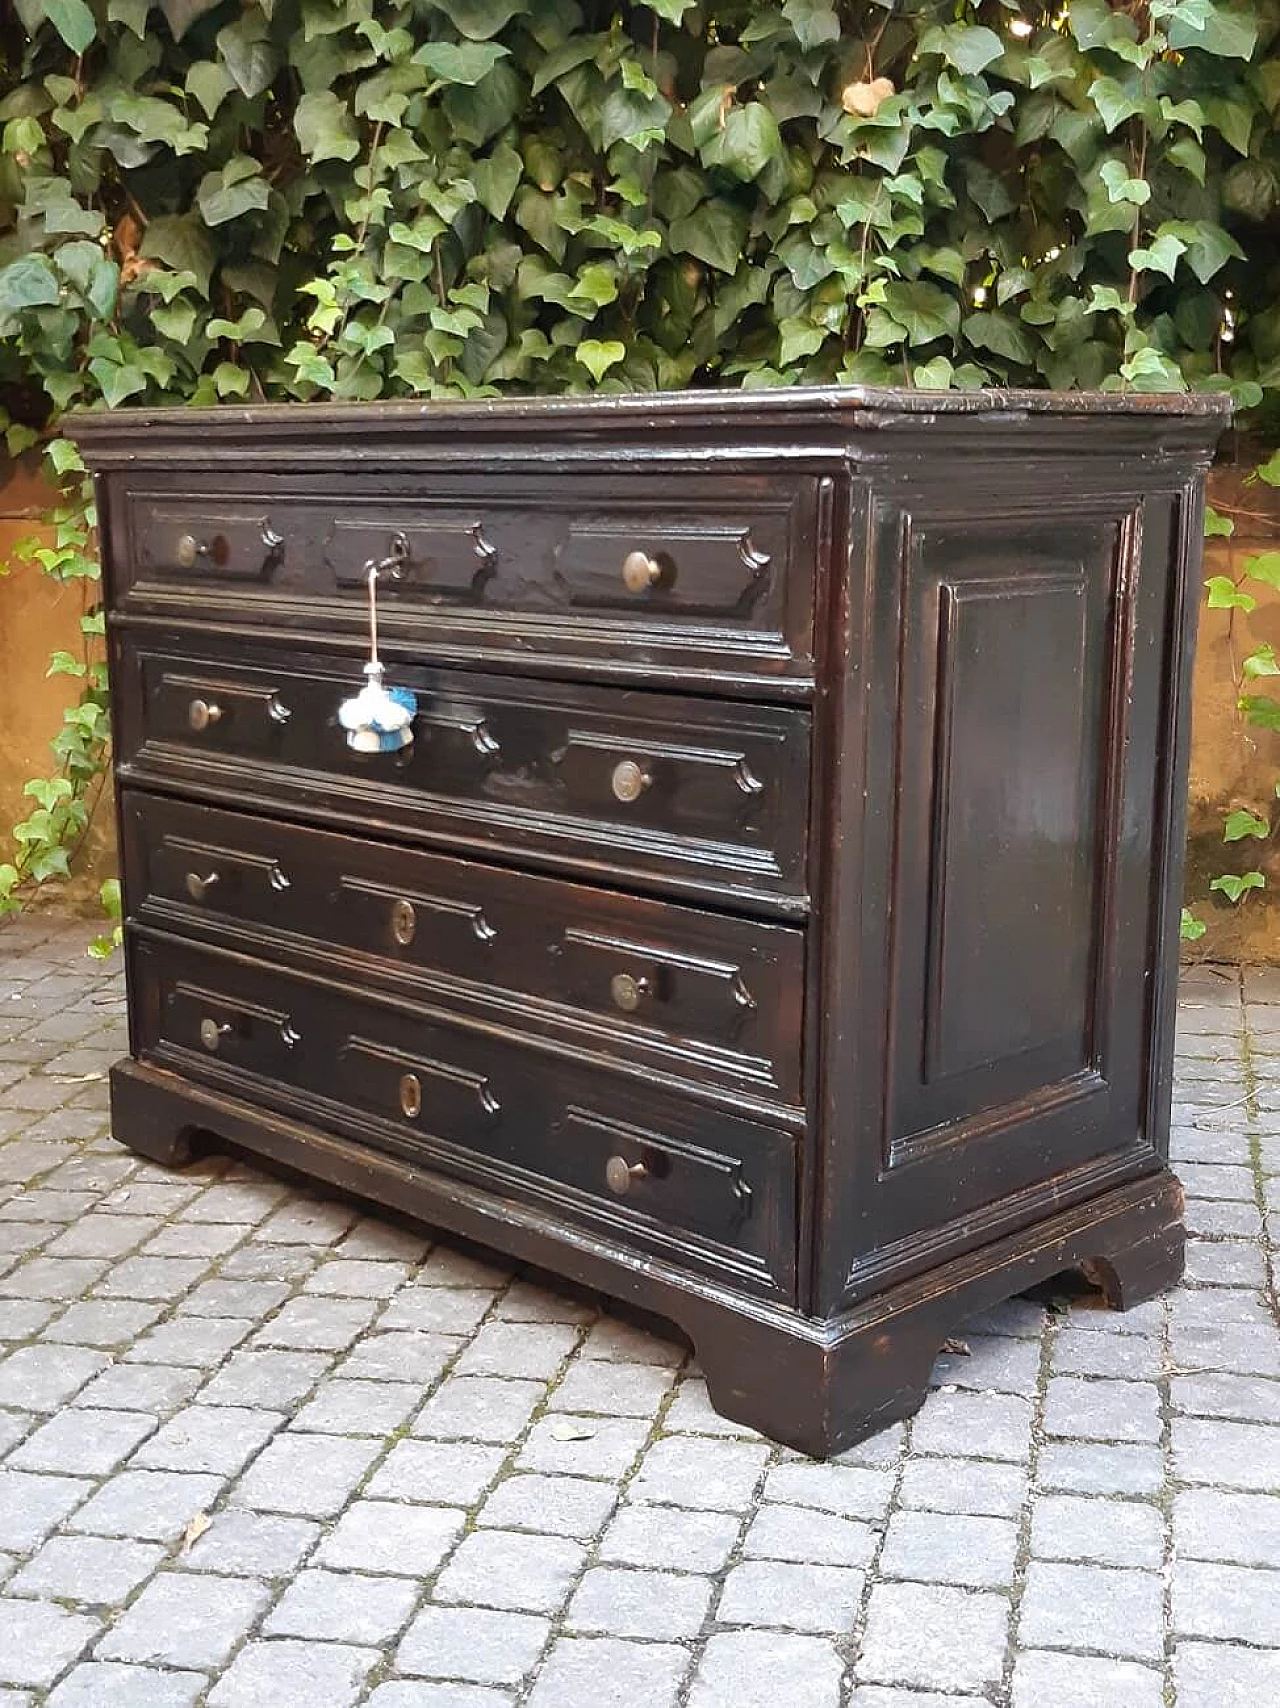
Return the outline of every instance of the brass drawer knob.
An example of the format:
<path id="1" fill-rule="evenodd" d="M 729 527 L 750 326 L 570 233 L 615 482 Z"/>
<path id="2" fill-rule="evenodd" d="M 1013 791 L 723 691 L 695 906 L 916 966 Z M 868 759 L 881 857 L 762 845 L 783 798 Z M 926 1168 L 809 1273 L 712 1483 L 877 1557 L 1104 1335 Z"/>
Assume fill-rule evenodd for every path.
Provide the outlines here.
<path id="1" fill-rule="evenodd" d="M 650 770 L 633 760 L 624 760 L 613 769 L 611 780 L 612 792 L 620 802 L 629 803 L 635 802 L 652 783 L 652 774 Z"/>
<path id="2" fill-rule="evenodd" d="M 188 724 L 193 731 L 202 732 L 218 722 L 224 715 L 222 709 L 215 703 L 196 697 L 190 703 L 188 710 Z"/>
<path id="3" fill-rule="evenodd" d="M 414 1073 L 406 1073 L 401 1076 L 399 1083 L 399 1101 L 401 1112 L 407 1119 L 414 1120 L 420 1115 L 422 1107 L 421 1083 Z"/>
<path id="4" fill-rule="evenodd" d="M 644 996 L 651 990 L 650 980 L 625 973 L 620 973 L 613 976 L 610 982 L 610 994 L 616 1006 L 624 1012 L 631 1013 L 638 1009 Z"/>
<path id="5" fill-rule="evenodd" d="M 200 1041 L 204 1048 L 214 1054 L 219 1049 L 222 1038 L 231 1033 L 233 1029 L 229 1023 L 219 1022 L 212 1018 L 205 1018 L 200 1022 L 199 1033 Z"/>
<path id="6" fill-rule="evenodd" d="M 400 946 L 408 946 L 413 942 L 416 931 L 416 911 L 412 903 L 402 898 L 395 901 L 391 911 L 391 934 L 394 942 Z"/>
<path id="7" fill-rule="evenodd" d="M 185 878 L 185 888 L 193 901 L 202 902 L 207 898 L 208 894 L 220 881 L 220 874 L 216 870 L 202 878 L 197 872 L 189 871 Z"/>
<path id="8" fill-rule="evenodd" d="M 200 557 L 208 554 L 208 547 L 199 541 L 193 534 L 185 533 L 179 537 L 176 545 L 175 554 L 179 567 L 186 569 L 192 568 Z"/>
<path id="9" fill-rule="evenodd" d="M 279 1033 L 282 1043 L 289 1049 L 295 1048 L 301 1041 L 302 1035 L 298 1029 L 294 1027 L 290 1020 L 286 1019 L 280 1025 Z"/>
<path id="10" fill-rule="evenodd" d="M 289 721 L 292 715 L 291 709 L 281 701 L 278 695 L 273 693 L 267 703 L 267 714 L 271 721 L 279 725 L 284 725 Z"/>
<path id="11" fill-rule="evenodd" d="M 626 1195 L 634 1183 L 644 1178 L 649 1171 L 643 1163 L 628 1163 L 626 1159 L 620 1155 L 614 1155 L 607 1160 L 605 1172 L 607 1185 L 611 1191 L 620 1196 Z"/>
<path id="12" fill-rule="evenodd" d="M 630 552 L 625 558 L 622 567 L 622 578 L 627 590 L 633 593 L 640 593 L 657 584 L 661 577 L 661 565 L 641 549 Z"/>

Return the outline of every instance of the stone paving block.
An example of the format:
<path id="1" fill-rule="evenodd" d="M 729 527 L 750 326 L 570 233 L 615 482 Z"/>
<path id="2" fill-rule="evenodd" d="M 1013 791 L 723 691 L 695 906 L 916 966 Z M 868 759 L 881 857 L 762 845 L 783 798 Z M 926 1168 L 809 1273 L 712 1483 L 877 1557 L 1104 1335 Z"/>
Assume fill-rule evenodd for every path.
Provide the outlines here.
<path id="1" fill-rule="evenodd" d="M 988 1699 L 937 1693 L 900 1690 L 893 1687 L 864 1685 L 855 1687 L 849 1702 L 849 1708 L 984 1708 Z"/>
<path id="2" fill-rule="evenodd" d="M 1043 1488 L 1083 1494 L 1151 1495 L 1159 1491 L 1165 1479 L 1162 1453 L 1156 1447 L 1064 1442 L 1050 1442 L 1042 1449 L 1037 1466 L 1038 1481 Z"/>
<path id="3" fill-rule="evenodd" d="M 658 1365 L 678 1369 L 688 1358 L 688 1345 L 671 1334 L 662 1334 L 612 1316 L 602 1316 L 590 1329 L 582 1345 L 582 1358 Z"/>
<path id="4" fill-rule="evenodd" d="M 82 1216 L 47 1247 L 46 1255 L 51 1257 L 100 1258 L 118 1259 L 156 1232 L 158 1223 L 152 1218 L 134 1216 L 89 1213 Z"/>
<path id="5" fill-rule="evenodd" d="M 1036 1392 L 1040 1362 L 1040 1347 L 1036 1341 L 1006 1336 L 970 1334 L 955 1337 L 956 1345 L 968 1348 L 967 1352 L 944 1352 L 935 1362 L 931 1378 L 934 1386 L 954 1385 L 960 1388 L 1032 1396 Z"/>
<path id="6" fill-rule="evenodd" d="M 330 1367 L 330 1356 L 318 1353 L 240 1349 L 208 1382 L 201 1392 L 201 1402 L 216 1405 L 244 1405 L 286 1410 L 293 1408 L 316 1384 Z"/>
<path id="7" fill-rule="evenodd" d="M 1213 1371 L 1280 1378 L 1280 1336 L 1273 1322 L 1261 1321 L 1255 1323 L 1235 1322 L 1218 1327 L 1179 1331 L 1176 1326 L 1170 1339 L 1174 1364 L 1183 1373 L 1191 1371 Z"/>
<path id="8" fill-rule="evenodd" d="M 279 1347 L 305 1351 L 345 1351 L 371 1323 L 377 1311 L 376 1303 L 370 1300 L 298 1297 L 289 1300 L 282 1308 L 255 1336 L 255 1345 Z"/>
<path id="9" fill-rule="evenodd" d="M 1029 1401 L 1010 1395 L 959 1392 L 933 1394 L 915 1419 L 911 1436 L 914 1452 L 952 1457 L 973 1457 L 1020 1462 L 1029 1458 L 1033 1409 Z"/>
<path id="10" fill-rule="evenodd" d="M 231 1576 L 268 1578 L 292 1575 L 321 1533 L 319 1524 L 299 1518 L 226 1509 L 213 1514 L 209 1527 L 182 1557 L 183 1567 L 190 1571 L 206 1571 Z"/>
<path id="11" fill-rule="evenodd" d="M 765 1627 L 770 1626 L 805 1632 L 846 1634 L 852 1631 L 864 1583 L 864 1573 L 850 1568 L 758 1560 L 749 1560 L 732 1568 L 726 1579 L 716 1612 L 718 1623 Z"/>
<path id="12" fill-rule="evenodd" d="M 1265 1494 L 1231 1494 L 1218 1490 L 1194 1489 L 1176 1491 L 1173 1508 L 1173 1529 L 1175 1552 L 1183 1557 L 1245 1565 L 1280 1567 L 1280 1496 Z"/>
<path id="13" fill-rule="evenodd" d="M 1003 1596 L 948 1587 L 902 1583 L 880 1583 L 871 1590 L 865 1634 L 855 1670 L 859 1682 L 893 1683 L 932 1689 L 984 1692 L 998 1685 L 1002 1674 L 1010 1606 Z"/>
<path id="14" fill-rule="evenodd" d="M 33 1415 L 11 1410 L 2 1410 L 0 1414 L 0 1459 L 28 1434 L 38 1421 Z"/>
<path id="15" fill-rule="evenodd" d="M 530 1708 L 674 1708 L 680 1684 L 688 1668 L 688 1654 L 676 1646 L 652 1643 L 643 1644 L 604 1638 L 562 1638 L 556 1642 L 528 1700 Z"/>
<path id="16" fill-rule="evenodd" d="M 1267 1271 L 1263 1254 L 1256 1244 L 1237 1240 L 1222 1240 L 1212 1241 L 1199 1239 L 1188 1242 L 1186 1277 L 1187 1283 L 1221 1286 L 1260 1288 L 1267 1285 Z"/>
<path id="17" fill-rule="evenodd" d="M 399 1681 L 380 1685 L 368 1699 L 366 1708 L 513 1708 L 515 1697 L 507 1693 L 478 1686 Z"/>
<path id="18" fill-rule="evenodd" d="M 321 1260 L 319 1249 L 310 1246 L 263 1243 L 255 1237 L 238 1247 L 218 1264 L 219 1275 L 224 1280 L 263 1283 L 296 1283 L 306 1278 Z"/>
<path id="19" fill-rule="evenodd" d="M 499 1320 L 534 1322 L 556 1322 L 589 1326 L 598 1318 L 604 1301 L 597 1295 L 552 1272 L 531 1268 L 515 1278 L 497 1299 L 494 1315 Z"/>
<path id="20" fill-rule="evenodd" d="M 757 1511 L 743 1541 L 742 1552 L 746 1559 L 761 1559 L 865 1568 L 870 1563 L 880 1540 L 878 1531 L 870 1525 L 837 1515 L 785 1505 L 763 1505 Z"/>
<path id="21" fill-rule="evenodd" d="M 0 1257 L 5 1260 L 7 1273 L 11 1273 L 16 1264 L 17 1259 L 46 1245 L 58 1232 L 57 1224 L 38 1222 L 0 1222 Z"/>
<path id="22" fill-rule="evenodd" d="M 203 1669 L 221 1667 L 272 1598 L 265 1586 L 251 1579 L 209 1576 L 172 1570 L 155 1577 L 105 1634 L 95 1649 L 95 1658 L 143 1663 L 154 1662 L 182 1668 Z"/>
<path id="23" fill-rule="evenodd" d="M 1062 1320 L 1063 1326 L 1087 1332 L 1126 1335 L 1159 1336 L 1164 1326 L 1165 1306 L 1163 1298 L 1157 1298 L 1119 1312 L 1110 1308 L 1100 1293 L 1071 1300 L 1069 1313 Z"/>
<path id="24" fill-rule="evenodd" d="M 15 1342 L 24 1340 L 42 1330 L 60 1308 L 56 1303 L 36 1300 L 0 1299 L 0 1342 Z"/>
<path id="25" fill-rule="evenodd" d="M 1189 1198 L 1207 1198 L 1252 1201 L 1254 1197 L 1254 1182 L 1251 1168 L 1240 1165 L 1230 1165 L 1185 1163 L 1179 1167 L 1179 1177 Z"/>
<path id="26" fill-rule="evenodd" d="M 278 1183 L 260 1179 L 251 1181 L 218 1181 L 208 1187 L 179 1211 L 178 1222 L 194 1224 L 219 1223 L 254 1225 L 262 1221 L 286 1196 L 287 1188 Z"/>
<path id="27" fill-rule="evenodd" d="M 556 1613 L 563 1605 L 586 1557 L 583 1546 L 567 1538 L 529 1535 L 521 1533 L 492 1530 L 473 1533 L 463 1541 L 435 1583 L 434 1598 L 442 1604 L 457 1603 L 532 1613 Z"/>
<path id="28" fill-rule="evenodd" d="M 250 1233 L 249 1227 L 242 1225 L 218 1224 L 197 1224 L 175 1221 L 159 1229 L 141 1250 L 140 1255 L 150 1257 L 172 1257 L 213 1259 L 225 1255 Z"/>
<path id="29" fill-rule="evenodd" d="M 26 1553 L 40 1544 L 91 1492 L 93 1484 L 86 1480 L 0 1468 L 0 1547 L 16 1553 Z"/>
<path id="30" fill-rule="evenodd" d="M 35 1687 L 48 1686 L 86 1647 L 100 1629 L 97 1619 L 66 1611 L 59 1606 L 4 1597 L 0 1599 L 0 1683 Z"/>
<path id="31" fill-rule="evenodd" d="M 1208 1644 L 1180 1641 L 1174 1646 L 1174 1675 L 1176 1683 L 1178 1708 L 1257 1708 L 1280 1699 L 1280 1649 L 1262 1650 L 1218 1643 Z"/>
<path id="32" fill-rule="evenodd" d="M 455 1357 L 464 1342 L 459 1339 L 417 1331 L 397 1331 L 364 1335 L 352 1348 L 335 1372 L 342 1378 L 387 1381 L 412 1381 L 424 1389 L 431 1386 Z"/>
<path id="33" fill-rule="evenodd" d="M 956 1460 L 913 1457 L 905 1464 L 898 1497 L 903 1508 L 1007 1518 L 1017 1516 L 1026 1497 L 1026 1476 L 1018 1465 L 972 1460 Z"/>
<path id="34" fill-rule="evenodd" d="M 416 1617 L 395 1651 L 395 1666 L 404 1673 L 483 1684 L 517 1684 L 530 1672 L 544 1648 L 551 1629 L 549 1620 L 524 1614 L 465 1607 L 426 1606 Z M 554 1708 L 569 1708 L 563 1702 Z"/>
<path id="35" fill-rule="evenodd" d="M 1107 1377 L 1141 1381 L 1156 1381 L 1163 1373 L 1162 1347 L 1157 1340 L 1140 1337 L 1102 1334 L 1090 1331 L 1072 1331 L 1069 1327 L 1055 1337 L 1050 1357 L 1053 1376 L 1084 1376 Z"/>
<path id="36" fill-rule="evenodd" d="M 221 1407 L 196 1404 L 179 1411 L 135 1454 L 133 1464 L 139 1467 L 237 1475 L 286 1420 L 283 1414 L 246 1408 Z"/>
<path id="37" fill-rule="evenodd" d="M 335 1244 L 355 1223 L 359 1212 L 352 1206 L 335 1200 L 316 1200 L 294 1195 L 260 1225 L 256 1236 L 261 1242 L 312 1247 Z"/>
<path id="38" fill-rule="evenodd" d="M 324 1262 L 313 1272 L 304 1285 L 304 1292 L 308 1294 L 377 1300 L 388 1300 L 410 1277 L 410 1265 L 400 1262 L 346 1258 L 345 1250 Z"/>
<path id="39" fill-rule="evenodd" d="M 260 1280 L 233 1280 L 219 1277 L 201 1283 L 178 1305 L 178 1315 L 238 1318 L 242 1320 L 257 1321 L 274 1311 L 290 1294 L 290 1284 L 286 1281 Z"/>
<path id="40" fill-rule="evenodd" d="M 1020 1653 L 1014 1667 L 1011 1708 L 1091 1708 L 1163 1708 L 1165 1698 L 1161 1671 L 1132 1662 L 1038 1651 Z"/>
<path id="41" fill-rule="evenodd" d="M 497 1474 L 506 1454 L 499 1448 L 449 1443 L 399 1441 L 372 1477 L 366 1492 L 370 1498 L 446 1504 L 474 1504 Z"/>
<path id="42" fill-rule="evenodd" d="M 209 1708 L 320 1708 L 351 1708 L 359 1696 L 366 1677 L 378 1659 L 377 1651 L 335 1643 L 314 1643 L 279 1639 L 247 1643 L 208 1697 Z"/>
<path id="43" fill-rule="evenodd" d="M 209 1475 L 125 1469 L 104 1484 L 69 1521 L 69 1529 L 83 1533 L 169 1542 L 181 1537 L 192 1518 L 210 1509 L 224 1487 L 224 1478 Z"/>
<path id="44" fill-rule="evenodd" d="M 16 1348 L 0 1364 L 0 1404 L 37 1412 L 53 1412 L 68 1401 L 110 1362 L 106 1354 L 94 1349 L 65 1345 L 38 1344 Z"/>
<path id="45" fill-rule="evenodd" d="M 577 1344 L 579 1332 L 574 1325 L 488 1321 L 482 1326 L 471 1341 L 456 1367 L 460 1375 L 500 1375 L 546 1379 L 554 1375 Z"/>
<path id="46" fill-rule="evenodd" d="M 587 1572 L 573 1596 L 565 1618 L 566 1628 L 577 1632 L 675 1642 L 694 1638 L 700 1632 L 711 1600 L 712 1586 L 707 1579 L 685 1574 L 596 1566 Z"/>
<path id="47" fill-rule="evenodd" d="M 1000 1588 L 1012 1583 L 1017 1542 L 1017 1527 L 1011 1522 L 998 1518 L 918 1512 L 898 1512 L 890 1518 L 878 1569 L 885 1578 L 956 1584 L 977 1588 Z"/>
<path id="48" fill-rule="evenodd" d="M 1088 1380 L 1075 1377 L 1053 1377 L 1048 1384 L 1043 1425 L 1049 1436 L 1142 1443 L 1160 1442 L 1162 1431 L 1159 1390 L 1155 1384 L 1112 1380 Z"/>
<path id="49" fill-rule="evenodd" d="M 80 1300 L 72 1303 L 43 1330 L 44 1340 L 110 1349 L 129 1345 L 161 1315 L 165 1307 L 157 1302 L 113 1300 Z"/>
<path id="50" fill-rule="evenodd" d="M 566 1414 L 562 1416 L 544 1416 L 535 1423 L 517 1460 L 518 1468 L 550 1473 L 620 1479 L 630 1471 L 652 1433 L 649 1420 L 624 1418 L 611 1419 L 589 1416 L 579 1418 Z"/>
<path id="51" fill-rule="evenodd" d="M 377 1320 L 379 1330 L 420 1330 L 451 1335 L 471 1335 L 492 1307 L 497 1294 L 491 1289 L 430 1287 L 407 1287 L 391 1300 Z"/>
<path id="52" fill-rule="evenodd" d="M 766 1440 L 758 1431 L 719 1414 L 712 1408 L 706 1383 L 701 1378 L 686 1376 L 680 1383 L 673 1400 L 663 1415 L 662 1426 L 666 1433 L 677 1434 L 681 1433 L 739 1439 L 760 1443 Z M 609 1367 L 596 1362 L 583 1368 L 604 1368 Z"/>
<path id="53" fill-rule="evenodd" d="M 262 1625 L 265 1636 L 285 1636 L 379 1646 L 390 1642 L 406 1624 L 418 1598 L 417 1586 L 403 1578 L 369 1576 L 348 1571 L 339 1573 L 314 1568 L 301 1573 L 290 1585 Z"/>
<path id="54" fill-rule="evenodd" d="M 1200 1373 L 1193 1376 L 1175 1376 L 1170 1383 L 1170 1396 L 1174 1410 L 1198 1416 L 1280 1425 L 1280 1382 L 1269 1378 L 1217 1373 Z"/>
<path id="55" fill-rule="evenodd" d="M 590 1360 L 573 1363 L 551 1394 L 548 1403 L 550 1410 L 583 1414 L 626 1415 L 648 1418 L 655 1416 L 673 1386 L 674 1372 L 663 1367 Z M 665 1427 L 680 1428 L 679 1419 L 674 1424 L 668 1411 Z"/>
<path id="56" fill-rule="evenodd" d="M 546 1393 L 545 1383 L 519 1379 L 453 1376 L 444 1381 L 423 1407 L 412 1425 L 412 1434 L 441 1439 L 464 1439 L 505 1443 L 519 1435 Z M 430 1289 L 431 1293 L 446 1297 L 452 1296 L 447 1289 Z"/>
<path id="57" fill-rule="evenodd" d="M 13 1593 L 88 1604 L 114 1604 L 124 1602 L 140 1584 L 156 1570 L 166 1555 L 161 1545 L 83 1536 L 52 1536 L 9 1585 Z"/>
<path id="58" fill-rule="evenodd" d="M 219 1365 L 237 1345 L 241 1343 L 254 1327 L 252 1320 L 229 1318 L 208 1318 L 195 1315 L 179 1315 L 149 1331 L 125 1356 L 128 1362 L 172 1364 L 207 1370 Z"/>
<path id="59" fill-rule="evenodd" d="M 192 1708 L 208 1682 L 204 1674 L 188 1671 L 162 1670 L 113 1662 L 88 1662 L 76 1667 L 48 1698 L 48 1708 Z"/>
<path id="60" fill-rule="evenodd" d="M 173 1366 L 153 1366 L 118 1363 L 106 1369 L 80 1392 L 74 1403 L 77 1410 L 83 1408 L 140 1411 L 163 1417 L 189 1400 L 204 1379 L 204 1373 L 197 1369 Z"/>
<path id="61" fill-rule="evenodd" d="M 1174 1565 L 1172 1591 L 1172 1629 L 1181 1636 L 1242 1642 L 1254 1645 L 1280 1648 L 1280 1581 L 1272 1571 L 1196 1560 L 1177 1560 Z"/>
<path id="62" fill-rule="evenodd" d="M 833 1644 L 826 1639 L 769 1632 L 742 1631 L 713 1635 L 699 1660 L 688 1702 L 688 1708 L 780 1708 L 838 1708 L 842 1662 Z"/>
<path id="63" fill-rule="evenodd" d="M 466 1514 L 452 1507 L 414 1506 L 375 1500 L 357 1500 L 346 1511 L 318 1549 L 316 1560 L 325 1566 L 422 1579 L 434 1572 L 455 1544 L 465 1526 Z"/>
<path id="64" fill-rule="evenodd" d="M 589 1540 L 598 1534 L 616 1507 L 617 1489 L 607 1483 L 590 1479 L 532 1474 L 515 1474 L 501 1480 L 479 1511 L 476 1521 L 480 1527 L 533 1532 Z"/>
<path id="65" fill-rule="evenodd" d="M 715 1574 L 722 1570 L 737 1541 L 740 1526 L 738 1517 L 723 1513 L 642 1505 L 621 1507 L 603 1535 L 597 1552 L 601 1560 L 640 1566 L 660 1567 L 665 1570 Z"/>
<path id="66" fill-rule="evenodd" d="M 340 1511 L 379 1453 L 381 1444 L 364 1440 L 319 1435 L 309 1436 L 289 1432 L 271 1441 L 240 1480 L 231 1494 L 234 1505 L 314 1518 L 332 1517 Z"/>
<path id="67" fill-rule="evenodd" d="M 115 1469 L 157 1426 L 155 1418 L 140 1412 L 99 1410 L 85 1407 L 71 1409 L 55 1414 L 11 1455 L 6 1464 L 19 1469 L 58 1472 L 74 1476 L 103 1476 Z"/>
<path id="68" fill-rule="evenodd" d="M 1163 1655 L 1163 1585 L 1159 1574 L 1086 1565 L 1064 1565 L 1033 1561 L 1027 1569 L 1017 1640 L 1026 1647 L 1084 1649 L 1120 1658 L 1158 1661 Z"/>
<path id="69" fill-rule="evenodd" d="M 656 1442 L 645 1455 L 630 1489 L 631 1499 L 700 1509 L 744 1511 L 750 1507 L 771 1453 L 765 1445 L 727 1441 L 706 1441 L 690 1438 L 670 1438 Z"/>
<path id="70" fill-rule="evenodd" d="M 99 1296 L 174 1301 L 207 1274 L 209 1265 L 206 1259 L 133 1256 L 111 1265 L 109 1271 L 98 1284 Z"/>
<path id="71" fill-rule="evenodd" d="M 1030 1545 L 1032 1554 L 1040 1558 L 1159 1569 L 1164 1559 L 1164 1524 L 1159 1509 L 1149 1504 L 1124 1500 L 1045 1495 L 1037 1500 L 1033 1509 Z"/>
<path id="72" fill-rule="evenodd" d="M 1270 1492 L 1280 1489 L 1280 1428 L 1250 1424 L 1177 1417 L 1172 1422 L 1173 1473 L 1179 1481 L 1195 1484 L 1215 1484 L 1246 1491 Z"/>
<path id="73" fill-rule="evenodd" d="M 894 1477 L 882 1471 L 825 1463 L 795 1462 L 777 1465 L 769 1471 L 764 1483 L 763 1499 L 866 1519 L 878 1519 L 887 1512 L 893 1491 Z"/>
<path id="74" fill-rule="evenodd" d="M 399 1262 L 413 1269 L 426 1257 L 431 1245 L 430 1239 L 417 1227 L 399 1225 L 378 1215 L 368 1215 L 360 1218 L 340 1242 L 335 1255 L 345 1260 L 355 1258 Z"/>
<path id="75" fill-rule="evenodd" d="M 1262 1219 L 1256 1203 L 1223 1200 L 1189 1199 L 1186 1203 L 1183 1220 L 1189 1235 L 1207 1238 L 1233 1238 L 1256 1239 L 1262 1235 Z"/>
<path id="76" fill-rule="evenodd" d="M 321 1383 L 314 1395 L 293 1420 L 293 1426 L 303 1431 L 352 1435 L 384 1436 L 397 1431 L 421 1401 L 421 1391 L 417 1384 L 331 1378 Z"/>

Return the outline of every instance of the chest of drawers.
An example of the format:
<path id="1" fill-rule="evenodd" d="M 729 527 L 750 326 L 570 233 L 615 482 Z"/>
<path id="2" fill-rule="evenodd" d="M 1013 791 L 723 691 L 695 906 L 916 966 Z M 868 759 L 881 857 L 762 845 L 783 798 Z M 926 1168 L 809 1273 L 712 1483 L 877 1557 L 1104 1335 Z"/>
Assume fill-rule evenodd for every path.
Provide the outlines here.
<path id="1" fill-rule="evenodd" d="M 531 402 L 137 412 L 79 417 L 72 430 L 99 482 L 122 851 L 132 1050 L 111 1077 L 116 1137 L 158 1161 L 229 1142 L 668 1315 L 690 1333 L 718 1408 L 810 1453 L 832 1453 L 918 1406 L 940 1341 L 967 1315 L 1068 1267 L 1084 1267 L 1122 1308 L 1174 1281 L 1183 1261 L 1179 1193 L 1166 1161 L 1187 726 L 1204 470 L 1223 417 L 1217 399 L 889 394 L 844 389 Z M 336 716 L 362 679 L 369 563 L 380 562 L 380 640 L 389 680 L 417 694 L 412 744 L 395 754 L 351 751 Z"/>

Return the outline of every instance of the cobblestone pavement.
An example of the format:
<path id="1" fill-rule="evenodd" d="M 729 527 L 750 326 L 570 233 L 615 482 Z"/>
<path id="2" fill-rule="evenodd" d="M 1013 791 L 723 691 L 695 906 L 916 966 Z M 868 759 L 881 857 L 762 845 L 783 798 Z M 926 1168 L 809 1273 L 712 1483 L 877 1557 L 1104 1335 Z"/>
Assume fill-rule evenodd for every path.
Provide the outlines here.
<path id="1" fill-rule="evenodd" d="M 175 1176 L 142 1163 L 108 1137 L 104 1070 L 125 1045 L 119 974 L 83 958 L 84 926 L 36 917 L 0 929 L 0 1708 L 673 1708 L 1226 1708 L 1280 1701 L 1280 1354 L 1273 1244 L 1280 1236 L 1280 974 L 1195 971 L 1184 980 L 1175 1143 L 1193 1235 L 1186 1285 L 1168 1299 L 1116 1316 L 1085 1299 L 1018 1300 L 967 1326 L 917 1420 L 821 1466 L 718 1420 L 687 1351 L 546 1280 L 221 1160 Z"/>

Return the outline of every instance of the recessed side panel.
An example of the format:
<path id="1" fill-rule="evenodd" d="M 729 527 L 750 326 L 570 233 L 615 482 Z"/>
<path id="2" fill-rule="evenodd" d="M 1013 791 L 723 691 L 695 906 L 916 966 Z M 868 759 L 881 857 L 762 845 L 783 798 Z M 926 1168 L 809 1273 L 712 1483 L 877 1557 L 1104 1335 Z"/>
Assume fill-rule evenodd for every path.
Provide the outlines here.
<path id="1" fill-rule="evenodd" d="M 1157 1166 L 1162 1117 L 1154 1102 L 1155 986 L 1166 949 L 1155 896 L 1162 883 L 1161 834 L 1176 771 L 1169 696 L 1180 640 L 1179 568 L 1186 547 L 1179 492 L 1152 492 L 1138 505 L 1023 490 L 967 516 L 955 499 L 959 477 L 945 491 L 886 493 L 873 503 L 866 540 L 850 546 L 851 610 L 859 667 L 842 712 L 845 750 L 833 808 L 841 824 L 822 885 L 829 937 L 823 1025 L 822 1194 L 818 1214 L 835 1233 L 817 1285 L 827 1311 L 841 1306 Z M 856 1014 L 856 1029 L 828 1017 Z"/>
<path id="2" fill-rule="evenodd" d="M 910 666 L 904 676 L 897 889 L 923 901 L 898 916 L 895 938 L 897 1045 L 893 1059 L 887 1161 L 902 1162 L 917 1145 L 955 1136 L 936 1130 L 1097 1069 L 1096 940 L 1111 876 L 1098 833 L 1107 793 L 1109 759 L 1100 748 L 1109 684 L 1121 663 L 1108 589 L 1120 542 L 1117 527 L 1077 530 L 1018 574 L 1013 561 L 1022 543 L 997 532 L 956 543 L 924 526 L 910 541 L 910 598 L 904 636 Z"/>

